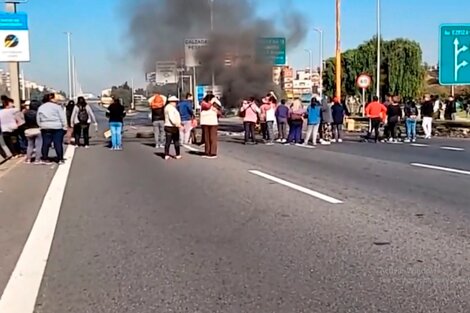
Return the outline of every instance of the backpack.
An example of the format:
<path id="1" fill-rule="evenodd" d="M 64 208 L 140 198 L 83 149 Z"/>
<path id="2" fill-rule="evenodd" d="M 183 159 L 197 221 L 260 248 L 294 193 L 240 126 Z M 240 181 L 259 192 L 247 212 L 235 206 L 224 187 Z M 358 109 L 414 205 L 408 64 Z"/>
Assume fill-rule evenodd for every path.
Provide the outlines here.
<path id="1" fill-rule="evenodd" d="M 79 110 L 78 115 L 78 119 L 79 123 L 83 125 L 88 123 L 89 117 L 86 107 L 80 107 Z"/>
<path id="2" fill-rule="evenodd" d="M 164 107 L 165 103 L 165 102 L 162 96 L 160 95 L 155 95 L 152 101 L 151 105 L 151 109 L 160 109 Z"/>

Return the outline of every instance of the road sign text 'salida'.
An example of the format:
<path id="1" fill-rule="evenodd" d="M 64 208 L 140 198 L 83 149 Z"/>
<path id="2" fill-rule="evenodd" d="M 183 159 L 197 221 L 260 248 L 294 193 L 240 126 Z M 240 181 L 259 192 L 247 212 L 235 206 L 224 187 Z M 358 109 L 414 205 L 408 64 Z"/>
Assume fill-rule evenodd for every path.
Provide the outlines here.
<path id="1" fill-rule="evenodd" d="M 439 63 L 439 81 L 441 85 L 470 85 L 470 24 L 442 24 L 440 27 Z"/>

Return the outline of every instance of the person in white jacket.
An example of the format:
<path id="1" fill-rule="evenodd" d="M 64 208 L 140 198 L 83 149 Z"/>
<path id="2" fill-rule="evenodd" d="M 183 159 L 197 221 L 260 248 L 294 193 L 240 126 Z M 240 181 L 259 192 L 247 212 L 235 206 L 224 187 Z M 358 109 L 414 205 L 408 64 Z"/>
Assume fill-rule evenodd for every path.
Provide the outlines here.
<path id="1" fill-rule="evenodd" d="M 220 114 L 221 102 L 213 95 L 207 95 L 204 99 L 201 105 L 200 122 L 203 132 L 204 139 L 205 145 L 205 152 L 204 157 L 206 158 L 213 159 L 217 158 L 218 148 L 218 118 Z"/>
<path id="2" fill-rule="evenodd" d="M 174 144 L 175 151 L 176 155 L 175 158 L 178 159 L 182 158 L 180 151 L 180 129 L 182 126 L 180 114 L 176 107 L 179 100 L 176 96 L 170 96 L 168 99 L 168 103 L 164 109 L 164 127 L 166 139 L 164 151 L 165 155 L 165 160 L 169 160 L 170 158 L 169 150 L 172 143 Z"/>

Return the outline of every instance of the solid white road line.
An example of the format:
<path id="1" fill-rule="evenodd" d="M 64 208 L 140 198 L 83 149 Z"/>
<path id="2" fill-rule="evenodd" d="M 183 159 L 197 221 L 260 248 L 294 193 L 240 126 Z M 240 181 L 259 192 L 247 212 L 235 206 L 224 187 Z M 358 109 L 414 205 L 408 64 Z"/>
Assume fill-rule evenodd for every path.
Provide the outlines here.
<path id="1" fill-rule="evenodd" d="M 469 171 L 458 169 L 444 167 L 433 165 L 424 164 L 420 163 L 411 163 L 411 165 L 417 167 L 430 169 L 448 172 L 453 173 L 468 175 L 470 175 L 470 171 Z"/>
<path id="2" fill-rule="evenodd" d="M 442 146 L 444 147 L 440 147 L 440 149 L 444 150 L 455 151 L 462 151 L 466 150 L 464 148 L 454 147 Z"/>
<path id="3" fill-rule="evenodd" d="M 59 215 L 65 189 L 75 150 L 74 146 L 69 145 L 65 154 L 66 162 L 58 167 L 48 189 L 34 224 L 12 274 L 0 300 L 0 312 L 5 313 L 33 313 L 36 300 L 48 259 Z"/>
<path id="4" fill-rule="evenodd" d="M 257 170 L 249 170 L 250 173 L 264 178 L 290 188 L 301 192 L 311 196 L 333 204 L 340 204 L 344 202 L 342 201 L 334 198 L 316 191 L 303 187 L 287 181 L 270 175 Z"/>
<path id="5" fill-rule="evenodd" d="M 416 147 L 429 147 L 429 145 L 427 144 L 411 143 L 410 145 Z"/>

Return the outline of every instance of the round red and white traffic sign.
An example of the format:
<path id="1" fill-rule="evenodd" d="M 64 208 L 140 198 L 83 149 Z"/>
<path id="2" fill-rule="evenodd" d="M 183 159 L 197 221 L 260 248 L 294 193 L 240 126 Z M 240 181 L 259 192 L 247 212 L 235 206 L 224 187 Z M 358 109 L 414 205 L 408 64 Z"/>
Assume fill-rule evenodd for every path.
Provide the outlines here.
<path id="1" fill-rule="evenodd" d="M 359 75 L 356 82 L 358 87 L 362 89 L 367 89 L 371 84 L 371 78 L 369 75 L 365 74 L 360 74 L 362 75 Z"/>

